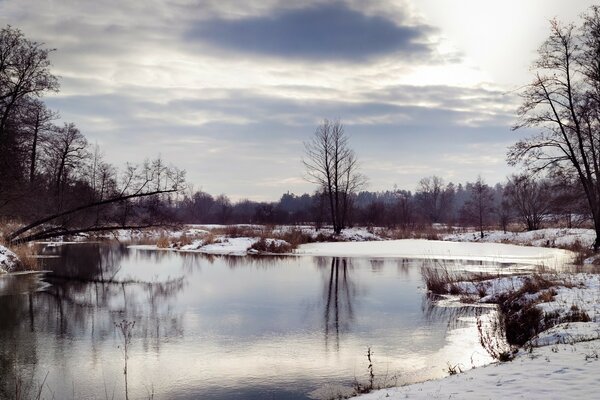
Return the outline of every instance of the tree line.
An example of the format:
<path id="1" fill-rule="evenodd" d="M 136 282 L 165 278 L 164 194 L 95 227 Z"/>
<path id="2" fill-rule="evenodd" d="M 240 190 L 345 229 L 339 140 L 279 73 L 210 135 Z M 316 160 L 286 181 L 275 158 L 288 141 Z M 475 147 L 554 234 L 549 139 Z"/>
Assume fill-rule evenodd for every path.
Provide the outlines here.
<path id="1" fill-rule="evenodd" d="M 560 224 L 571 227 L 585 224 L 589 219 L 589 213 L 576 185 L 572 186 L 565 182 L 548 179 L 537 179 L 524 175 L 513 175 L 503 183 L 488 185 L 480 176 L 476 181 L 455 184 L 437 176 L 432 176 L 421 179 L 414 192 L 400 189 L 381 191 L 361 191 L 348 193 L 345 226 L 377 226 L 408 230 L 419 229 L 436 224 L 452 226 L 475 226 L 481 229 L 493 228 L 508 229 L 511 224 L 518 229 L 535 230 L 549 224 Z M 278 201 L 262 202 L 243 200 L 233 202 L 225 195 L 214 196 L 202 191 L 186 193 L 174 207 L 174 213 L 180 221 L 202 224 L 313 224 L 319 227 L 326 226 L 333 227 L 331 205 L 327 190 L 318 190 L 313 193 L 297 195 L 292 193 L 284 193 Z"/>

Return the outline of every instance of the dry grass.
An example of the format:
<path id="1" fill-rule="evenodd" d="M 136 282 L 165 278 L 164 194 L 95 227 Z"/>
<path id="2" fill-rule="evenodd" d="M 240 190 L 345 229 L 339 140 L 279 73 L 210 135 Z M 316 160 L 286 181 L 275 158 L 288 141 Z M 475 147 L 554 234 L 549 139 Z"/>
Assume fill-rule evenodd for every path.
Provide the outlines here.
<path id="1" fill-rule="evenodd" d="M 169 248 L 171 243 L 167 235 L 161 234 L 156 243 L 156 246 L 159 248 Z"/>
<path id="2" fill-rule="evenodd" d="M 20 244 L 22 245 L 11 246 L 10 250 L 16 254 L 19 259 L 21 264 L 17 266 L 17 270 L 26 271 L 35 271 L 40 269 L 40 265 L 39 260 L 36 256 L 36 252 L 34 246 L 29 244 Z"/>
<path id="3" fill-rule="evenodd" d="M 442 235 L 447 232 L 444 230 L 437 230 L 430 226 L 422 226 L 409 229 L 395 229 L 393 228 L 380 230 L 378 233 L 382 238 L 394 240 L 407 239 L 419 239 L 436 240 L 440 240 Z"/>
<path id="4" fill-rule="evenodd" d="M 214 235 L 221 235 L 234 238 L 239 237 L 251 237 L 262 236 L 262 234 L 270 229 L 269 227 L 248 226 L 232 225 L 228 225 L 223 227 L 214 228 L 210 230 L 210 233 Z"/>
<path id="5" fill-rule="evenodd" d="M 558 313 L 545 314 L 537 305 L 543 302 L 552 302 L 557 293 L 556 288 L 561 287 L 574 287 L 573 283 L 556 275 L 548 275 L 535 274 L 527 277 L 521 288 L 507 293 L 499 297 L 497 302 L 505 324 L 505 330 L 508 343 L 516 345 L 523 345 L 536 335 L 544 330 L 563 322 L 586 321 L 590 317 L 584 312 L 580 312 L 579 308 L 572 308 L 568 314 L 562 316 Z M 535 297 L 529 296 L 532 294 L 539 294 Z"/>
<path id="6" fill-rule="evenodd" d="M 561 246 L 562 249 L 573 251 L 571 252 L 577 253 L 573 262 L 576 265 L 583 265 L 585 260 L 595 254 L 592 248 L 588 246 L 584 246 L 578 239 L 571 244 L 567 246 Z"/>
<path id="7" fill-rule="evenodd" d="M 498 274 L 479 272 L 475 273 L 462 271 L 451 271 L 444 265 L 437 264 L 433 266 L 426 265 L 422 266 L 421 271 L 422 276 L 427 288 L 431 293 L 438 294 L 466 295 L 465 291 L 457 284 L 460 282 L 480 282 L 491 279 L 498 278 Z M 487 294 L 484 285 L 477 285 L 478 293 L 481 298 Z"/>

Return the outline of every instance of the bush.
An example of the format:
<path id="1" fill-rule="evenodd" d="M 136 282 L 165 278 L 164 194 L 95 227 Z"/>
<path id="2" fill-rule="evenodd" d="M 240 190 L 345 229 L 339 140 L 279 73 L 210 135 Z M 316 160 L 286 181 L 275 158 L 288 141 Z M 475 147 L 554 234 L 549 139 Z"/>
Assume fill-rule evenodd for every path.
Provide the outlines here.
<path id="1" fill-rule="evenodd" d="M 293 246 L 289 243 L 285 241 L 281 240 L 273 239 L 261 238 L 260 240 L 254 243 L 251 247 L 251 249 L 258 251 L 262 253 L 288 253 L 293 250 Z"/>
<path id="2" fill-rule="evenodd" d="M 158 240 L 157 239 L 156 246 L 159 248 L 169 248 L 170 246 L 170 242 L 169 238 L 165 235 L 161 235 Z"/>

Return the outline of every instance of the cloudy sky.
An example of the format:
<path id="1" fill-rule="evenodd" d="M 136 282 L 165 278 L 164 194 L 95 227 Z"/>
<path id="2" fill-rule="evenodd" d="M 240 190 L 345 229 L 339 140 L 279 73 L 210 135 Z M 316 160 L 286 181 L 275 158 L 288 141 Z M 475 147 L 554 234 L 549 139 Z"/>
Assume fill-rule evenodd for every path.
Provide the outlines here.
<path id="1" fill-rule="evenodd" d="M 107 160 L 118 164 L 160 155 L 166 160 L 187 170 L 188 180 L 197 188 L 214 194 L 225 193 L 234 199 L 274 200 L 287 191 L 302 193 L 314 189 L 303 180 L 302 147 L 323 118 L 342 119 L 372 190 L 390 189 L 395 185 L 412 191 L 421 177 L 434 174 L 455 182 L 475 179 L 478 174 L 491 183 L 502 181 L 511 170 L 505 163 L 506 148 L 522 134 L 510 131 L 518 101 L 514 91 L 530 80 L 529 66 L 548 31 L 548 20 L 553 17 L 572 22 L 594 1 L 580 0 L 350 0 L 346 1 L 224 0 L 0 0 L 0 24 L 20 27 L 26 36 L 57 49 L 52 57 L 55 73 L 61 77 L 61 92 L 47 97 L 48 104 L 59 111 L 64 120 L 75 122 L 87 137 L 105 150 Z"/>

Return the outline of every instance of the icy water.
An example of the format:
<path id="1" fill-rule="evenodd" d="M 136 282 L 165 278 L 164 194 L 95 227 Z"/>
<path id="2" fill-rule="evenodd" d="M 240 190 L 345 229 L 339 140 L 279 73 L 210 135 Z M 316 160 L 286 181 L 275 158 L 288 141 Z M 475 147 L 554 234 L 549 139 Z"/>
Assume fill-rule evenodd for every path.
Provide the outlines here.
<path id="1" fill-rule="evenodd" d="M 35 398 L 41 387 L 43 398 L 70 399 L 125 399 L 125 376 L 129 399 L 300 399 L 324 397 L 356 382 L 369 382 L 367 351 L 371 348 L 375 382 L 388 385 L 401 384 L 448 375 L 448 362 L 464 369 L 490 361 L 478 340 L 475 315 L 486 311 L 469 307 L 443 307 L 434 305 L 426 296 L 420 270 L 425 260 L 380 260 L 301 257 L 209 257 L 198 254 L 130 249 L 123 245 L 102 243 L 57 246 L 43 248 L 45 267 L 50 274 L 0 276 L 0 398 L 14 398 L 16 389 L 26 398 Z M 123 375 L 125 363 L 124 338 L 114 324 L 135 321 L 127 347 L 127 376 Z"/>

